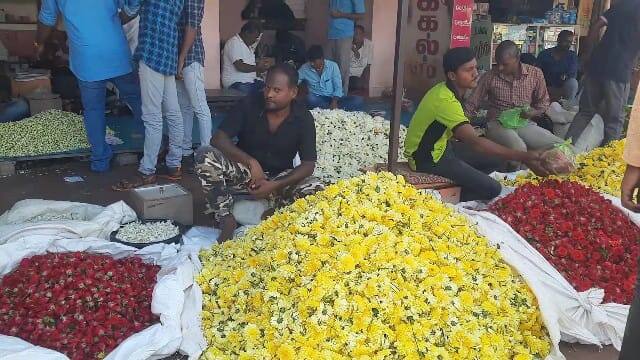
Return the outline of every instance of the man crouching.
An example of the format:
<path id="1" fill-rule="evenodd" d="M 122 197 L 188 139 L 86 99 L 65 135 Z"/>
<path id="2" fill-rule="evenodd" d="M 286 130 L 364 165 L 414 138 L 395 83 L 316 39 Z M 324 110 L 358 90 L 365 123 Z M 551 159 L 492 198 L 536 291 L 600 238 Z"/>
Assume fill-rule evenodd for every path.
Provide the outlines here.
<path id="1" fill-rule="evenodd" d="M 217 242 L 221 243 L 232 238 L 238 223 L 232 215 L 233 204 L 238 197 L 249 197 L 257 199 L 268 199 L 276 208 L 285 206 L 300 198 L 310 195 L 322 189 L 323 185 L 316 179 L 312 177 L 317 159 L 316 142 L 316 131 L 313 116 L 304 106 L 295 101 L 298 91 L 298 72 L 288 64 L 279 64 L 269 70 L 266 80 L 266 85 L 263 93 L 247 97 L 241 101 L 223 122 L 210 142 L 212 146 L 199 151 L 196 159 L 198 163 L 196 170 L 203 186 L 207 203 L 207 213 L 212 214 L 221 231 Z M 302 164 L 294 168 L 293 163 L 297 153 Z M 233 138 L 239 140 L 234 144 Z"/>

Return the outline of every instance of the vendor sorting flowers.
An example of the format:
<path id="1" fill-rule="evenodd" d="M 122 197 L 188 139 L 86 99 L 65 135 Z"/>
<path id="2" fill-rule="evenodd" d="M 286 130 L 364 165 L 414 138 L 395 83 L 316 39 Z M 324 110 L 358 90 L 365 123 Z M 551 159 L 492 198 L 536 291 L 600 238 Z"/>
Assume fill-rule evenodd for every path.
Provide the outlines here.
<path id="1" fill-rule="evenodd" d="M 288 64 L 279 64 L 269 70 L 266 80 L 266 85 L 263 93 L 250 96 L 241 101 L 222 124 L 212 139 L 212 147 L 201 148 L 196 157 L 197 164 L 196 169 L 203 186 L 207 202 L 207 212 L 213 215 L 221 231 L 218 241 L 223 242 L 231 238 L 238 224 L 231 213 L 235 200 L 239 197 L 246 197 L 271 200 L 275 207 L 285 206 L 297 199 L 310 195 L 323 188 L 322 184 L 312 177 L 317 159 L 316 142 L 316 131 L 313 116 L 305 107 L 295 101 L 298 91 L 298 72 Z M 298 153 L 302 164 L 293 169 L 293 162 Z M 237 137 L 237 145 L 231 140 Z"/>
<path id="2" fill-rule="evenodd" d="M 515 161 L 522 162 L 537 174 L 546 177 L 547 173 L 542 164 L 542 154 L 537 151 L 524 151 L 512 150 L 477 135 L 464 113 L 462 99 L 465 93 L 477 86 L 479 77 L 476 60 L 473 51 L 469 48 L 453 48 L 446 53 L 443 60 L 444 69 L 447 80 L 433 87 L 423 98 L 410 124 L 405 141 L 405 154 L 409 160 L 410 167 L 415 171 L 429 173 L 445 177 L 462 187 L 461 201 L 488 200 L 497 197 L 501 191 L 501 184 L 487 175 L 500 167 L 503 161 Z"/>

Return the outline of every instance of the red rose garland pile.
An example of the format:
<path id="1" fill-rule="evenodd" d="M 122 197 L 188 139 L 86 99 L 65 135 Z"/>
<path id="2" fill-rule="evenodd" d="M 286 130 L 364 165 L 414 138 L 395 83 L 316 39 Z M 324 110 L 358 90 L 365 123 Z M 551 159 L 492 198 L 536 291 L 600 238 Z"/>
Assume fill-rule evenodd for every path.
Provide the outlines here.
<path id="1" fill-rule="evenodd" d="M 527 184 L 520 187 L 511 194 L 491 205 L 490 211 L 500 217 L 533 246 L 580 292 L 593 288 L 600 288 L 605 290 L 605 302 L 629 304 L 633 298 L 639 250 L 640 230 L 624 213 L 595 191 L 575 182 L 551 180 L 545 180 L 538 185 Z"/>
<path id="2" fill-rule="evenodd" d="M 75 252 L 71 253 L 51 253 L 23 259 L 15 270 L 2 278 L 0 282 L 0 334 L 18 337 L 33 344 L 52 349 L 63 353 L 72 359 L 97 359 L 105 356 L 128 337 L 157 322 L 157 318 L 151 311 L 151 301 L 159 266 L 144 263 L 140 258 L 134 257 L 116 260 L 108 256 Z"/>

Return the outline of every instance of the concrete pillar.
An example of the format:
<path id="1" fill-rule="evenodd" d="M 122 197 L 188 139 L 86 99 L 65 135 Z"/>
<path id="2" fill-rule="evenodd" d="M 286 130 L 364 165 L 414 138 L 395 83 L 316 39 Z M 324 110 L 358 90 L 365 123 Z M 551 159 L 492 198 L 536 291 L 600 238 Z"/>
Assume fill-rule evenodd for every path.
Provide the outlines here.
<path id="1" fill-rule="evenodd" d="M 219 0 L 207 0 L 205 3 L 205 13 L 201 28 L 202 28 L 203 41 L 205 50 L 205 89 L 218 89 L 221 87 L 220 80 L 220 63 L 221 59 L 220 48 L 220 28 L 219 24 L 220 18 L 220 11 Z"/>
<path id="2" fill-rule="evenodd" d="M 373 0 L 373 10 L 372 31 L 371 35 L 373 44 L 373 63 L 371 67 L 370 82 L 370 95 L 373 97 L 380 96 L 385 89 L 393 87 L 393 66 L 395 53 L 394 52 L 396 27 L 397 1 L 379 0 Z"/>

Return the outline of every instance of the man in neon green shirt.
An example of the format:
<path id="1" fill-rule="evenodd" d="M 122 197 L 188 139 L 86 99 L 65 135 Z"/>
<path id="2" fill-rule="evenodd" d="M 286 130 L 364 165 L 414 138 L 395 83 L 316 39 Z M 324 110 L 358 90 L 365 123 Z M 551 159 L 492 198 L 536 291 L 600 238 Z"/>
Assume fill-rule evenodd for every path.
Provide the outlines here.
<path id="1" fill-rule="evenodd" d="M 446 177 L 462 187 L 461 201 L 489 200 L 498 196 L 502 189 L 499 183 L 487 175 L 497 169 L 503 161 L 513 160 L 525 163 L 529 168 L 539 175 L 548 175 L 541 164 L 541 153 L 536 151 L 527 152 L 512 150 L 476 135 L 475 131 L 465 116 L 461 100 L 466 91 L 476 87 L 478 79 L 477 65 L 473 51 L 468 48 L 456 48 L 448 51 L 444 56 L 443 63 L 447 80 L 437 85 L 428 92 L 421 102 L 410 124 L 405 141 L 405 152 L 412 170 Z"/>

